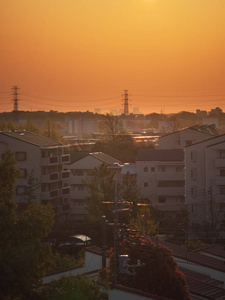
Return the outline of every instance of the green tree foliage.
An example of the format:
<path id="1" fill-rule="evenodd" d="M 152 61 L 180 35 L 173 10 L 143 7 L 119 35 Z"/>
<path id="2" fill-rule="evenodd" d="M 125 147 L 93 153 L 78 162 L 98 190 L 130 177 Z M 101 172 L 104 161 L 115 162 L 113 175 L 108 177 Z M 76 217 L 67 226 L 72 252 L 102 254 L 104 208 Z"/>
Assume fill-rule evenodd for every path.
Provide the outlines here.
<path id="1" fill-rule="evenodd" d="M 47 236 L 53 223 L 53 211 L 51 206 L 43 206 L 36 204 L 31 204 L 25 212 L 18 218 L 15 217 L 11 220 L 10 233 L 7 241 L 0 239 L 0 297 L 4 297 L 8 296 L 12 298 L 16 296 L 22 296 L 24 297 L 30 294 L 34 287 L 39 285 L 41 280 L 45 275 L 47 271 L 51 269 L 52 263 L 51 259 L 52 255 L 51 248 L 48 244 L 42 243 L 42 239 Z"/>
<path id="2" fill-rule="evenodd" d="M 41 288 L 37 293 L 40 297 L 36 299 L 47 300 L 70 300 L 74 299 L 79 300 L 104 300 L 108 299 L 106 293 L 101 291 L 97 285 L 95 281 L 81 275 L 75 275 L 77 276 L 62 277 L 58 280 L 50 283 Z"/>
<path id="3" fill-rule="evenodd" d="M 129 225 L 130 229 L 137 232 L 137 235 L 141 236 L 145 236 L 145 237 L 154 235 L 156 233 L 157 229 L 157 225 L 151 213 L 150 208 L 145 206 L 146 207 L 139 207 L 138 210 L 137 215 L 133 218 L 130 221 Z"/>
<path id="4" fill-rule="evenodd" d="M 131 240 L 124 240 L 121 246 L 121 254 L 127 254 L 129 257 L 129 265 L 136 265 L 139 259 L 142 265 L 135 268 L 135 274 L 119 274 L 120 284 L 146 292 L 152 293 L 161 296 L 167 297 L 174 300 L 186 300 L 191 299 L 189 293 L 184 275 L 179 270 L 177 264 L 174 260 L 172 255 L 172 251 L 164 246 L 153 243 L 151 239 L 143 239 L 136 237 Z M 113 283 L 115 276 L 115 268 L 114 251 L 111 252 L 110 261 L 108 267 L 100 273 L 100 278 L 102 279 L 106 278 Z M 132 268 L 130 268 L 131 273 L 132 273 Z"/>
<path id="5" fill-rule="evenodd" d="M 128 171 L 127 174 L 124 174 L 123 179 L 123 180 L 120 192 L 120 196 L 122 200 L 132 203 L 130 204 L 137 203 L 140 201 L 141 197 L 140 189 L 137 184 L 136 177 L 135 177 L 131 174 Z"/>
<path id="6" fill-rule="evenodd" d="M 34 202 L 36 198 L 36 190 L 40 187 L 40 183 L 36 177 L 34 175 L 34 170 L 31 171 L 31 172 L 27 174 L 27 184 L 25 200 L 28 203 L 26 204 L 31 204 L 33 200 Z"/>
<path id="7" fill-rule="evenodd" d="M 18 173 L 16 166 L 17 161 L 15 160 L 13 152 L 7 150 L 1 155 L 0 168 L 0 233 L 1 231 L 0 238 L 0 246 L 8 243 L 11 237 L 13 230 L 15 220 L 16 216 L 15 211 L 16 206 L 12 198 L 14 194 L 14 188 L 16 180 Z"/>
<path id="8" fill-rule="evenodd" d="M 85 182 L 89 190 L 89 195 L 87 199 L 87 220 L 91 223 L 95 223 L 100 222 L 103 215 L 105 215 L 108 219 L 111 216 L 110 211 L 110 205 L 105 202 L 113 202 L 114 196 L 114 172 L 107 168 L 107 164 L 103 164 L 92 171 L 90 175 Z"/>
<path id="9" fill-rule="evenodd" d="M 54 214 L 51 206 L 43 206 L 36 204 L 31 204 L 25 212 L 19 218 L 16 214 L 16 206 L 12 199 L 14 193 L 15 181 L 17 176 L 16 161 L 13 157 L 13 152 L 7 151 L 2 154 L 2 159 L 0 163 L 0 251 L 0 298 L 15 299 L 29 294 L 33 287 L 38 284 L 45 274 L 50 268 L 51 264 L 51 249 L 49 245 L 42 243 L 42 239 L 47 236 L 53 223 Z"/>

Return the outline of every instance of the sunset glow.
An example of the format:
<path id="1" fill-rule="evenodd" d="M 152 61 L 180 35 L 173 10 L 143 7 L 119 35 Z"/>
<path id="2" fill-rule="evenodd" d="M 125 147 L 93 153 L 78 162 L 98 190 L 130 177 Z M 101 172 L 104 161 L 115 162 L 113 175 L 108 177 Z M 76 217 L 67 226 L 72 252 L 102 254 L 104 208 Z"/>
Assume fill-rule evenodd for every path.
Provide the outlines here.
<path id="1" fill-rule="evenodd" d="M 41 0 L 37 1 L 23 0 L 2 0 L 0 4 L 0 36 L 1 40 L 0 55 L 1 64 L 0 73 L 0 112 L 12 110 L 11 87 L 17 84 L 20 88 L 19 110 L 24 110 L 91 111 L 100 107 L 102 113 L 122 108 L 122 95 L 125 89 L 129 90 L 130 112 L 137 106 L 142 113 L 165 112 L 194 111 L 198 108 L 208 110 L 217 106 L 225 110 L 225 0 L 219 0 L 113 0 L 87 0 L 83 1 L 73 0 Z"/>

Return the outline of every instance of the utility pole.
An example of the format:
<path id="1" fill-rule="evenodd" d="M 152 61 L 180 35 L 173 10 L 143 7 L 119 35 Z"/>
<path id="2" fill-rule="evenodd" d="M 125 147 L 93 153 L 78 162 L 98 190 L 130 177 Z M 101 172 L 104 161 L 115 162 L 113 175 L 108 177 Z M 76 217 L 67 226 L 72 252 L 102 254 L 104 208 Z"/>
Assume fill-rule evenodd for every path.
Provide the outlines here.
<path id="1" fill-rule="evenodd" d="M 106 247 L 107 249 L 106 244 L 106 227 L 107 221 L 105 216 L 102 216 L 102 268 L 106 268 Z"/>
<path id="2" fill-rule="evenodd" d="M 19 121 L 18 112 L 18 103 L 19 99 L 18 98 L 19 94 L 18 92 L 19 88 L 17 86 L 13 86 L 13 88 L 11 88 L 13 92 L 12 95 L 13 99 L 12 100 L 14 103 L 14 111 L 13 109 L 14 115 L 14 122 L 18 122 Z"/>
<path id="3" fill-rule="evenodd" d="M 114 244 L 115 266 L 114 272 L 115 276 L 115 284 L 119 284 L 119 249 L 118 232 L 118 205 L 117 188 L 117 182 L 118 181 L 114 180 L 114 209 L 113 213 L 114 219 Z"/>
<path id="4" fill-rule="evenodd" d="M 124 96 L 123 103 L 124 101 L 124 115 L 129 115 L 129 111 L 128 98 L 128 90 L 124 90 L 125 93 L 121 96 Z"/>

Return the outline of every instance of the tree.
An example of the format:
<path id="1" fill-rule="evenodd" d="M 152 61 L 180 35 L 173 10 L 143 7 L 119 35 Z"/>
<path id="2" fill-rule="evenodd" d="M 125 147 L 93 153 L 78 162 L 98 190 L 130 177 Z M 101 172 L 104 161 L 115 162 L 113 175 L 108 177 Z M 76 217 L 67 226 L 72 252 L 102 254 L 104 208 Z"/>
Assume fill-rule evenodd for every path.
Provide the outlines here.
<path id="1" fill-rule="evenodd" d="M 171 250 L 161 245 L 156 245 L 150 238 L 143 239 L 136 237 L 132 239 L 123 241 L 121 247 L 121 254 L 125 254 L 129 256 L 128 272 L 124 274 L 119 274 L 119 284 L 134 288 L 141 291 L 155 294 L 161 296 L 167 297 L 171 299 L 178 300 L 182 299 L 185 300 L 191 299 L 189 293 L 184 275 L 178 269 L 177 263 L 174 261 Z M 114 282 L 115 274 L 115 264 L 114 253 L 112 250 L 108 267 L 100 273 L 99 277 L 102 279 L 107 278 L 109 282 Z M 135 269 L 135 273 L 132 272 L 132 268 L 129 268 L 129 265 L 137 265 L 139 260 L 140 263 Z"/>
<path id="2" fill-rule="evenodd" d="M 138 187 L 136 177 L 135 177 L 131 174 L 128 172 L 123 176 L 123 180 L 120 192 L 120 195 L 123 200 L 132 204 L 134 203 L 138 203 L 141 198 L 140 188 Z"/>
<path id="3" fill-rule="evenodd" d="M 90 176 L 87 178 L 85 183 L 89 190 L 89 195 L 87 198 L 87 203 L 86 207 L 87 213 L 87 220 L 91 223 L 95 223 L 100 222 L 103 215 L 110 219 L 111 214 L 109 205 L 105 202 L 113 202 L 114 196 L 114 175 L 115 173 L 108 169 L 107 165 L 103 163 L 103 164 L 96 168 L 92 171 Z"/>
<path id="4" fill-rule="evenodd" d="M 26 296 L 30 294 L 35 286 L 39 286 L 41 280 L 45 275 L 47 271 L 51 269 L 52 263 L 52 254 L 50 245 L 42 242 L 43 238 L 47 236 L 53 223 L 53 211 L 51 206 L 43 206 L 36 204 L 31 204 L 25 212 L 18 218 L 14 219 L 15 224 L 11 224 L 10 233 L 7 242 L 1 240 L 0 255 L 0 267 L 1 271 L 0 276 L 0 297 L 9 296 L 13 297 L 22 295 Z"/>
<path id="5" fill-rule="evenodd" d="M 26 194 L 25 199 L 28 205 L 32 203 L 36 198 L 36 190 L 40 187 L 40 183 L 36 177 L 34 175 L 34 170 L 31 171 L 31 172 L 27 174 L 27 183 Z"/>
<path id="6" fill-rule="evenodd" d="M 138 212 L 136 216 L 130 220 L 130 224 L 129 225 L 130 229 L 136 231 L 137 233 L 137 235 L 142 236 L 148 237 L 155 234 L 157 229 L 157 225 L 154 220 L 150 210 L 150 208 L 145 206 L 146 207 L 140 207 Z"/>
<path id="7" fill-rule="evenodd" d="M 40 281 L 51 267 L 51 249 L 49 245 L 42 243 L 43 238 L 47 236 L 53 223 L 54 212 L 51 206 L 43 206 L 36 204 L 31 204 L 28 208 L 19 218 L 16 213 L 16 206 L 12 198 L 14 193 L 15 183 L 18 172 L 16 168 L 16 161 L 13 157 L 13 153 L 8 150 L 2 154 L 2 159 L 0 163 L 0 251 L 0 298 L 14 299 L 17 297 L 28 296 L 35 286 L 39 285 Z"/>
<path id="8" fill-rule="evenodd" d="M 123 131 L 122 123 L 121 122 L 119 117 L 114 115 L 110 114 L 107 113 L 105 117 L 105 118 L 100 125 L 100 127 L 103 131 L 105 133 L 113 140 L 115 141 L 117 139 L 118 135 L 122 133 Z"/>
<path id="9" fill-rule="evenodd" d="M 95 281 L 81 275 L 75 275 L 77 276 L 62 277 L 58 280 L 50 283 L 44 286 L 38 291 L 39 299 L 44 300 L 67 300 L 71 299 L 88 300 L 94 300 L 98 299 L 100 300 L 104 300 L 108 299 L 107 294 L 101 291 L 97 285 Z"/>

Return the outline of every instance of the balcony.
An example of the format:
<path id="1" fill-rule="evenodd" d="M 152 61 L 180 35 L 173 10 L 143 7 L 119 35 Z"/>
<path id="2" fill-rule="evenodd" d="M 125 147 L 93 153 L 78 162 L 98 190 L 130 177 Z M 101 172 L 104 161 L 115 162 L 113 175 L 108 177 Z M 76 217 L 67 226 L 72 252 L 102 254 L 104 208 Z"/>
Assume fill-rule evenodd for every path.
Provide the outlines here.
<path id="1" fill-rule="evenodd" d="M 71 205 L 67 204 L 62 206 L 62 210 L 63 212 L 68 211 L 70 210 L 70 206 Z"/>
<path id="2" fill-rule="evenodd" d="M 184 171 L 182 172 L 161 172 L 157 173 L 157 180 L 161 180 L 165 181 L 169 180 L 173 180 L 175 181 L 184 179 Z"/>
<path id="3" fill-rule="evenodd" d="M 225 194 L 217 194 L 216 197 L 216 202 L 219 203 L 225 203 Z"/>
<path id="4" fill-rule="evenodd" d="M 54 198 L 59 196 L 59 189 L 57 189 L 53 190 L 44 192 L 41 193 L 41 199 L 46 200 Z"/>
<path id="5" fill-rule="evenodd" d="M 44 183 L 48 183 L 56 181 L 60 180 L 59 179 L 59 173 L 57 172 L 48 174 L 44 175 L 41 175 L 41 182 Z"/>
<path id="6" fill-rule="evenodd" d="M 157 195 L 164 196 L 169 196 L 180 195 L 184 195 L 185 189 L 184 187 L 157 187 Z"/>
<path id="7" fill-rule="evenodd" d="M 62 164 L 66 164 L 70 163 L 70 154 L 64 154 L 66 155 L 61 155 L 60 158 L 60 163 Z"/>
<path id="8" fill-rule="evenodd" d="M 63 187 L 61 190 L 61 195 L 64 196 L 69 194 L 70 192 L 70 187 Z"/>
<path id="9" fill-rule="evenodd" d="M 220 167 L 218 168 L 222 167 L 225 167 L 225 158 L 215 158 L 215 167 Z"/>
<path id="10" fill-rule="evenodd" d="M 47 157 L 41 158 L 41 166 L 49 166 L 54 165 L 59 163 L 59 161 L 58 156 L 53 156 L 51 157 Z"/>
<path id="11" fill-rule="evenodd" d="M 70 170 L 64 170 L 66 171 L 62 171 L 61 174 L 61 179 L 66 179 L 70 177 Z"/>
<path id="12" fill-rule="evenodd" d="M 225 185 L 225 176 L 216 176 L 215 179 L 215 184 L 219 186 Z"/>

